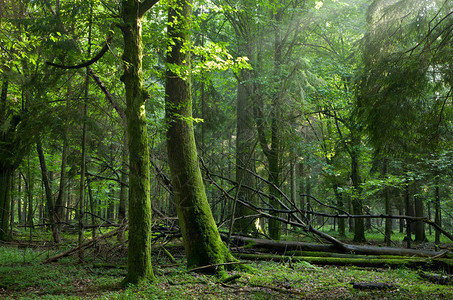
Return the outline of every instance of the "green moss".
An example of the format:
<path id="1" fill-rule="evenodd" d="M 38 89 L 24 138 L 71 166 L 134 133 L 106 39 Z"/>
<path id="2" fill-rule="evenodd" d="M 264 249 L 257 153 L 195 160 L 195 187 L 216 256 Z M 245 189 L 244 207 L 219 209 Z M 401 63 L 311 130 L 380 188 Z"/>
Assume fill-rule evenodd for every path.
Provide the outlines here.
<path id="1" fill-rule="evenodd" d="M 126 67 L 122 78 L 126 89 L 126 107 L 128 141 L 129 150 L 133 155 L 129 156 L 129 164 L 130 170 L 129 179 L 129 230 L 128 265 L 128 273 L 121 285 L 152 281 L 154 277 L 151 262 L 151 243 L 152 235 L 150 191 L 149 159 L 147 123 L 144 103 L 148 94 L 143 88 L 142 59 L 141 21 L 137 15 L 139 2 L 132 0 L 122 0 L 122 9 L 124 48 L 123 58 Z"/>

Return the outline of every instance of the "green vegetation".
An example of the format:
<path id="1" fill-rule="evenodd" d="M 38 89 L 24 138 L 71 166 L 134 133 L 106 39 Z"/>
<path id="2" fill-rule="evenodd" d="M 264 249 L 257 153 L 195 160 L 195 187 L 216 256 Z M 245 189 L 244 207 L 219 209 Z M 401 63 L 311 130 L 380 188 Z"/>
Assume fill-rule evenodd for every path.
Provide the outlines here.
<path id="1" fill-rule="evenodd" d="M 151 284 L 147 282 L 121 289 L 119 284 L 126 272 L 125 267 L 113 267 L 105 263 L 95 262 L 80 264 L 71 259 L 66 259 L 58 263 L 41 264 L 42 259 L 53 253 L 40 249 L 20 249 L 9 246 L 1 246 L 0 251 L 0 295 L 2 299 L 174 299 L 295 299 L 299 298 L 322 299 L 355 299 L 359 298 L 424 299 L 428 297 L 434 299 L 450 299 L 453 295 L 451 286 L 438 285 L 422 280 L 417 274 L 417 270 L 380 268 L 370 269 L 351 267 L 322 267 L 303 262 L 255 262 L 250 265 L 256 270 L 252 273 L 243 273 L 237 281 L 224 284 L 220 283 L 214 278 L 207 275 L 187 273 L 182 262 L 171 264 L 156 251 L 154 258 L 154 266 L 157 279 Z M 394 285 L 395 289 L 379 290 L 357 290 L 352 287 L 353 282 L 385 283 Z M 124 256 L 121 261 L 125 266 L 126 260 Z"/>
<path id="2" fill-rule="evenodd" d="M 89 0 L 0 0 L 0 249 L 4 259 L 0 260 L 0 298 L 40 297 L 141 298 L 357 298 L 380 297 L 397 298 L 450 297 L 450 289 L 425 282 L 437 277 L 418 278 L 416 271 L 451 272 L 453 234 L 453 2 L 449 0 Z M 374 277 L 382 286 L 374 292 L 353 288 L 350 282 L 364 279 L 370 284 Z M 385 270 L 382 266 L 404 266 L 412 270 Z M 274 262 L 246 263 L 237 260 L 246 258 Z"/>

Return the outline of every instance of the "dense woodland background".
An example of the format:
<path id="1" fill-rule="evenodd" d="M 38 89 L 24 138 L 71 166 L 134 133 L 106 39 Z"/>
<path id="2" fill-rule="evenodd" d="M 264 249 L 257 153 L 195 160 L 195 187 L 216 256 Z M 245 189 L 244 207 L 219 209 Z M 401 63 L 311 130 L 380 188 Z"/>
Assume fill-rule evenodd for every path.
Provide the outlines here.
<path id="1" fill-rule="evenodd" d="M 162 1 L 150 4 L 148 13 L 137 13 L 142 29 L 142 74 L 149 151 L 150 191 L 154 237 L 178 229 L 173 191 L 175 180 L 170 171 L 166 143 L 169 124 L 165 110 L 166 80 L 175 76 L 191 83 L 192 116 L 180 116 L 183 121 L 193 125 L 199 161 L 208 200 L 217 226 L 227 236 L 240 233 L 278 240 L 296 240 L 311 228 L 360 243 L 365 242 L 370 234 L 388 246 L 413 246 L 410 241 L 440 246 L 440 232 L 420 220 L 432 222 L 447 233 L 453 230 L 453 122 L 453 2 L 446 0 L 328 0 L 322 1 L 300 0 L 193 1 L 190 36 L 180 52 L 192 54 L 183 59 L 185 66 L 173 61 L 169 51 L 180 40 L 169 33 L 173 21 L 167 18 L 168 8 L 186 1 Z M 132 108 L 126 109 L 125 75 L 132 64 L 125 57 L 124 9 L 129 2 L 140 8 L 138 1 L 78 0 L 35 1 L 31 0 L 0 0 L 0 78 L 1 82 L 0 115 L 0 240 L 14 239 L 19 231 L 38 232 L 51 229 L 53 242 L 61 243 L 61 232 L 79 232 L 79 243 L 97 235 L 101 226 L 118 226 L 128 221 L 129 157 L 144 155 L 128 150 L 126 122 Z M 406 240 L 392 238 L 398 232 L 406 234 Z M 185 16 L 175 8 L 177 19 Z"/>

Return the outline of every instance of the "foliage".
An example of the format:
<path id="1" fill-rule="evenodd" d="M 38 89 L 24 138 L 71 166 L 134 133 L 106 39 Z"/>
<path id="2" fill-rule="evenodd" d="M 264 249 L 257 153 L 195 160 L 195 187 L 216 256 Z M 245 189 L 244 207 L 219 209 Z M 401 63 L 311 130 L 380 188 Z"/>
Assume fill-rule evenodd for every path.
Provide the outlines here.
<path id="1" fill-rule="evenodd" d="M 360 200 L 359 213 L 412 215 L 415 199 L 421 199 L 423 215 L 434 219 L 436 209 L 441 215 L 440 225 L 451 231 L 453 211 L 452 167 L 453 115 L 452 34 L 453 18 L 451 1 L 373 0 L 273 1 L 261 0 L 195 2 L 193 6 L 192 41 L 182 49 L 191 54 L 192 64 L 187 66 L 168 65 L 174 73 L 192 81 L 193 117 L 178 117 L 194 123 L 198 152 L 206 167 L 206 175 L 217 176 L 217 184 L 228 191 L 238 187 L 231 179 L 236 175 L 237 97 L 239 84 L 249 87 L 251 103 L 262 112 L 251 126 L 253 145 L 258 135 L 257 123 L 264 126 L 262 149 L 272 145 L 273 133 L 280 138 L 278 146 L 279 189 L 288 196 L 292 195 L 298 208 L 309 211 L 335 214 L 340 212 L 323 204 L 352 213 L 354 200 Z M 35 149 L 35 141 L 42 141 L 54 199 L 64 175 L 65 226 L 74 231 L 79 186 L 82 129 L 85 122 L 87 130 L 87 174 L 86 225 L 117 223 L 121 193 L 129 185 L 121 180 L 129 167 L 122 161 L 127 154 L 124 138 L 125 127 L 118 111 L 125 110 L 125 90 L 120 78 L 129 66 L 121 56 L 125 45 L 122 38 L 119 1 L 86 1 L 64 0 L 56 1 L 0 0 L 0 57 L 0 86 L 9 83 L 5 102 L 0 102 L 0 164 L 14 164 L 11 183 L 13 239 L 21 239 L 29 214 L 38 227 L 26 228 L 27 237 L 49 241 L 51 236 L 44 230 L 47 219 L 41 181 L 41 172 Z M 172 187 L 165 144 L 167 127 L 164 118 L 167 10 L 169 1 L 160 1 L 142 18 L 143 40 L 143 84 L 146 91 L 146 121 L 151 160 L 150 197 L 154 209 L 153 222 L 158 224 L 176 223 Z M 180 273 L 172 282 L 202 281 L 206 283 L 172 284 L 159 277 L 155 287 L 141 286 L 110 294 L 106 290 L 103 296 L 116 298 L 165 296 L 164 291 L 176 298 L 203 297 L 208 286 L 215 290 L 209 296 L 231 296 L 230 290 L 205 277 Z M 90 67 L 111 94 L 113 103 L 84 70 L 63 70 L 48 66 L 46 62 L 74 65 L 92 58 L 103 46 L 110 32 L 114 35 L 105 55 Z M 207 197 L 217 223 L 225 229 L 231 217 L 231 204 L 214 185 L 207 187 Z M 320 228 L 341 239 L 353 239 L 346 222 L 343 234 L 337 233 L 341 223 L 331 218 L 311 215 L 305 220 L 312 226 Z M 7 256 L 15 264 L 30 263 L 43 273 L 51 271 L 32 262 L 47 254 L 27 250 Z M 273 280 L 245 275 L 240 284 L 252 281 L 257 285 L 267 284 L 284 288 L 284 266 L 271 266 L 281 269 Z M 264 151 L 254 151 L 251 156 L 258 175 L 264 178 L 271 172 Z M 259 197 L 258 205 L 272 209 L 264 195 L 270 193 L 266 181 L 256 180 L 252 187 Z M 365 236 L 375 243 L 381 243 L 383 227 L 381 220 L 372 220 Z M 286 294 L 267 288 L 255 287 L 256 291 L 236 292 L 242 297 L 274 297 Z M 328 297 L 329 286 L 318 275 L 309 280 L 319 281 L 317 292 Z M 404 236 L 393 222 L 392 242 L 402 247 Z M 283 239 L 302 240 L 308 237 L 289 228 Z M 58 297 L 58 285 L 70 282 L 50 275 L 56 282 L 49 297 Z M 430 287 L 407 286 L 425 296 Z M 30 279 L 47 282 L 44 274 L 30 274 Z M 408 291 L 401 290 L 399 295 L 387 294 L 382 297 L 409 297 Z M 62 167 L 65 138 L 67 142 L 67 165 Z M 31 290 L 44 290 L 31 283 L 20 287 Z M 345 281 L 338 290 L 351 292 Z M 387 212 L 384 199 L 386 194 L 391 203 Z M 86 117 L 82 112 L 85 101 L 89 104 Z M 434 238 L 426 228 L 430 248 Z M 100 231 L 85 231 L 85 239 Z M 268 221 L 261 218 L 262 228 L 268 228 Z M 114 275 L 109 282 L 120 278 L 121 270 Z M 321 203 L 301 194 L 314 195 Z M 288 278 L 292 284 L 299 285 L 295 278 Z M 272 131 L 273 118 L 278 126 Z M 370 295 L 355 293 L 356 298 Z M 63 232 L 63 239 L 73 239 Z M 87 280 L 80 287 L 90 286 Z M 67 288 L 59 292 L 78 290 Z M 389 166 L 384 173 L 385 160 Z M 328 269 L 333 273 L 344 271 Z"/>
<path id="2" fill-rule="evenodd" d="M 2 262 L 0 276 L 1 280 L 0 295 L 5 299 L 15 298 L 28 299 L 79 299 L 83 298 L 98 299 L 205 299 L 208 295 L 209 299 L 292 299 L 296 298 L 351 299 L 373 297 L 398 299 L 435 297 L 441 299 L 447 299 L 453 295 L 450 287 L 427 282 L 419 278 L 416 271 L 405 269 L 380 269 L 374 270 L 350 267 L 316 267 L 303 262 L 299 263 L 291 263 L 261 262 L 252 264 L 256 273 L 243 274 L 235 283 L 221 284 L 211 277 L 192 273 L 186 273 L 182 264 L 170 266 L 156 258 L 156 268 L 160 275 L 153 285 L 145 283 L 120 290 L 117 285 L 124 274 L 124 270 L 120 268 L 104 268 L 95 264 L 87 267 L 68 261 L 52 264 L 39 264 L 39 260 L 47 252 L 39 249 L 28 249 L 26 264 L 20 259 L 14 260 L 15 255 L 21 258 L 24 251 L 9 247 L 0 247 L 0 257 Z M 381 282 L 399 285 L 398 290 L 362 291 L 353 289 L 351 282 Z"/>

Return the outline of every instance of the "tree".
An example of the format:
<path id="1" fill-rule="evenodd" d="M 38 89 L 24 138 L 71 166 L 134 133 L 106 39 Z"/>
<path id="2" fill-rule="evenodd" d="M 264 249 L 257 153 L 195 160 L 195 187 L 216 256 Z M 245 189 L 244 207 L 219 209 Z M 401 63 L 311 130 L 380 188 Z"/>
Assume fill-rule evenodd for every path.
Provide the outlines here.
<path id="1" fill-rule="evenodd" d="M 157 1 L 149 0 L 142 2 L 135 0 L 123 0 L 121 10 L 122 23 L 121 27 L 124 40 L 124 50 L 122 58 L 124 62 L 124 74 L 121 79 L 124 83 L 126 91 L 126 103 L 127 128 L 129 152 L 133 154 L 129 156 L 129 231 L 128 254 L 128 273 L 122 284 L 131 283 L 135 284 L 142 281 L 150 280 L 154 278 L 151 262 L 151 247 L 152 229 L 150 191 L 150 165 L 149 160 L 148 137 L 146 122 L 145 102 L 149 95 L 143 84 L 142 63 L 142 18 L 145 12 L 153 6 Z"/>
<path id="2" fill-rule="evenodd" d="M 223 276 L 224 267 L 215 265 L 236 261 L 222 241 L 209 206 L 198 162 L 193 127 L 190 70 L 191 63 L 190 52 L 190 37 L 192 5 L 190 1 L 178 0 L 169 3 L 167 35 L 169 40 L 167 52 L 167 69 L 166 73 L 165 100 L 167 131 L 167 149 L 178 217 L 184 242 L 184 246 L 187 258 L 188 269 L 203 266 L 212 266 L 204 271 L 218 274 Z"/>
<path id="3" fill-rule="evenodd" d="M 422 161 L 431 153 L 441 154 L 442 149 L 451 142 L 451 125 L 446 121 L 451 112 L 446 104 L 452 90 L 450 61 L 451 49 L 448 45 L 453 37 L 450 29 L 453 23 L 451 4 L 447 1 L 394 1 L 390 2 L 378 0 L 372 2 L 368 11 L 368 27 L 363 46 L 363 69 L 359 79 L 356 115 L 365 128 L 376 151 L 385 157 L 396 157 L 404 161 L 404 171 L 406 179 L 405 199 L 407 215 L 411 215 L 412 206 L 415 206 L 415 216 L 424 217 L 423 198 L 412 195 L 420 183 L 414 176 L 419 170 L 416 163 Z M 417 221 L 415 228 L 417 241 L 425 241 L 424 225 Z M 409 246 L 410 240 L 411 228 L 407 226 Z M 436 176 L 434 168 L 432 176 Z"/>
<path id="4" fill-rule="evenodd" d="M 236 77 L 237 85 L 236 98 L 236 181 L 238 185 L 237 189 L 236 198 L 242 199 L 252 204 L 256 204 L 256 197 L 250 188 L 254 187 L 255 180 L 254 176 L 250 171 L 255 172 L 255 155 L 257 143 L 257 133 L 253 116 L 255 95 L 254 70 L 242 70 Z M 258 34 L 260 25 L 253 22 L 253 16 L 250 12 L 257 3 L 254 1 L 241 1 L 235 4 L 239 8 L 231 11 L 227 10 L 225 14 L 226 18 L 229 22 L 235 35 L 231 42 L 235 44 L 236 52 L 240 55 L 246 56 L 252 64 L 255 64 L 258 50 Z M 244 205 L 238 205 L 236 200 L 233 205 L 233 210 L 234 216 L 238 220 L 232 219 L 233 227 L 237 233 L 247 233 L 256 231 L 255 218 L 248 217 L 255 213 Z M 234 4 L 226 1 L 230 5 Z"/>

